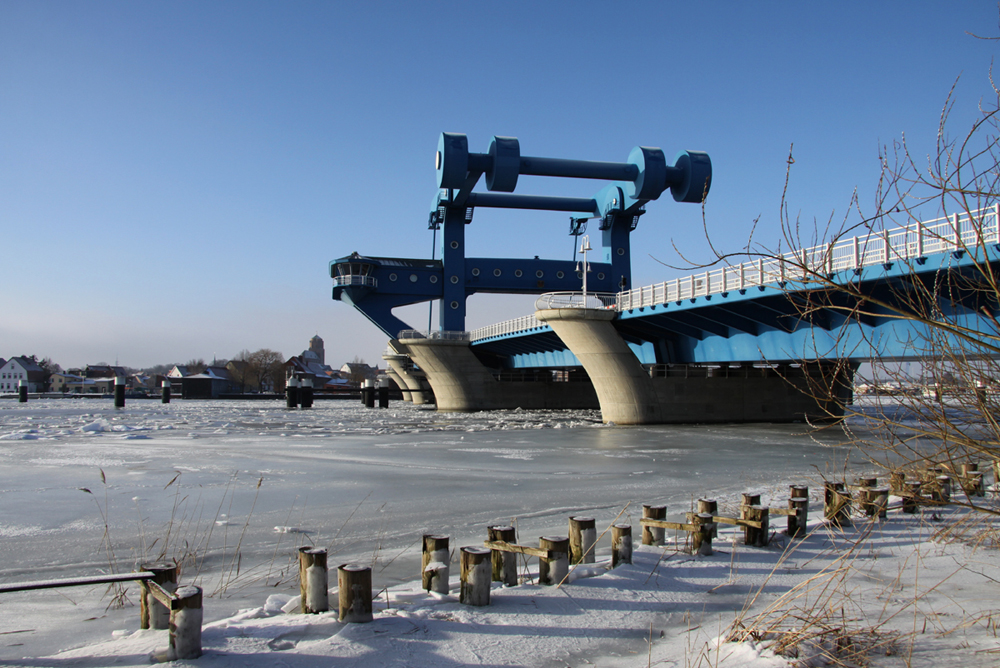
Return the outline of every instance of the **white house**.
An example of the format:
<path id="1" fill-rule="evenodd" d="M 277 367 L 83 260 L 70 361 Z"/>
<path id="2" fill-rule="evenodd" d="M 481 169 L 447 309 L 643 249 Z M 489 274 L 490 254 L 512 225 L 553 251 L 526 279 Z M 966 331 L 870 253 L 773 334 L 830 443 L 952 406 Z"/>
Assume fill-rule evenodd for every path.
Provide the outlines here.
<path id="1" fill-rule="evenodd" d="M 44 391 L 45 373 L 36 363 L 29 359 L 21 357 L 11 357 L 0 369 L 0 392 L 17 392 L 19 381 L 23 380 L 27 381 L 28 391 L 32 393 Z"/>

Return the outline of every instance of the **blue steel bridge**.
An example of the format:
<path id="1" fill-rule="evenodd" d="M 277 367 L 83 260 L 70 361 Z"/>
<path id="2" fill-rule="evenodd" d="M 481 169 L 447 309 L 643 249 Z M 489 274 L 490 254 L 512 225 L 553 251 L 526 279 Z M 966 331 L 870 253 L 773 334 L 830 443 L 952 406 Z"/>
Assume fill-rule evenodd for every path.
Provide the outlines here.
<path id="1" fill-rule="evenodd" d="M 928 334 L 919 323 L 899 319 L 893 311 L 864 306 L 865 315 L 855 316 L 845 294 L 831 294 L 828 300 L 812 300 L 808 315 L 804 315 L 802 292 L 825 289 L 825 284 L 853 284 L 874 300 L 891 303 L 915 289 L 916 282 L 922 282 L 929 293 L 941 290 L 934 286 L 944 272 L 977 276 L 976 265 L 984 262 L 994 267 L 1000 260 L 999 206 L 953 215 L 786 253 L 779 258 L 758 259 L 733 266 L 726 266 L 612 294 L 591 297 L 590 304 L 615 310 L 613 325 L 642 364 L 716 364 L 765 361 L 776 363 L 818 359 L 865 361 L 871 359 L 918 360 L 927 354 Z M 468 338 L 479 356 L 505 360 L 509 368 L 576 366 L 580 364 L 547 324 L 530 315 L 471 331 Z M 995 319 L 1000 304 L 985 301 L 982 291 L 968 290 L 940 296 L 938 316 L 973 331 L 997 332 Z M 538 306 L 548 306 L 550 300 L 543 296 Z"/>
<path id="2" fill-rule="evenodd" d="M 427 221 L 438 242 L 432 259 L 382 257 L 357 253 L 330 262 L 334 298 L 353 305 L 390 339 L 387 360 L 395 377 L 422 401 L 431 388 L 439 410 L 528 407 L 601 407 L 605 420 L 625 424 L 680 421 L 794 420 L 810 415 L 817 404 L 788 396 L 790 382 L 805 395 L 816 378 L 833 385 L 839 402 L 846 398 L 857 363 L 872 359 L 918 360 L 928 355 L 928 341 L 959 347 L 960 339 L 942 339 L 926 318 L 943 320 L 973 341 L 998 334 L 996 290 L 980 290 L 975 283 L 991 275 L 1000 258 L 997 206 L 952 215 L 733 265 L 727 265 L 639 288 L 631 285 L 630 242 L 649 206 L 668 192 L 677 203 L 701 203 L 712 186 L 711 160 L 704 152 L 679 151 L 670 165 L 660 148 L 635 146 L 623 163 L 522 156 L 517 138 L 493 137 L 486 153 L 470 152 L 465 134 L 442 133 L 435 159 L 439 187 Z M 581 237 L 589 223 L 596 248 L 583 264 L 547 259 L 475 257 L 466 251 L 465 229 L 481 207 L 569 212 L 569 234 Z M 539 295 L 535 314 L 469 332 L 465 328 L 465 300 L 479 292 Z M 605 181 L 591 198 L 513 194 L 520 175 Z M 439 328 L 420 332 L 392 313 L 399 306 L 438 300 Z M 743 367 L 744 379 L 721 385 L 689 376 L 673 379 L 672 364 L 686 368 Z M 901 317 L 893 307 L 934 296 L 924 319 Z M 549 384 L 531 386 L 514 384 L 512 369 Z M 579 383 L 548 383 L 558 377 L 588 379 L 586 389 Z M 483 179 L 489 192 L 474 191 Z"/>

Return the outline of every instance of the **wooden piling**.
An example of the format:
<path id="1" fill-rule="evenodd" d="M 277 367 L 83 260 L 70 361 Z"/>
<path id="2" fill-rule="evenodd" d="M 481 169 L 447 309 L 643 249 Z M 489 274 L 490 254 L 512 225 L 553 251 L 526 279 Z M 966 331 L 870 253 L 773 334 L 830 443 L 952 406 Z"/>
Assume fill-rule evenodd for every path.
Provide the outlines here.
<path id="1" fill-rule="evenodd" d="M 698 499 L 697 504 L 697 513 L 706 513 L 713 516 L 718 516 L 718 502 L 714 499 Z M 718 525 L 715 523 L 713 531 L 713 538 L 718 538 Z"/>
<path id="2" fill-rule="evenodd" d="M 920 502 L 921 496 L 921 490 L 922 484 L 919 480 L 905 483 L 905 491 L 903 492 L 902 511 L 904 513 L 911 514 L 915 513 Z"/>
<path id="3" fill-rule="evenodd" d="M 890 490 L 892 494 L 899 496 L 905 491 L 905 487 L 906 477 L 905 472 L 899 471 L 893 471 L 890 475 Z"/>
<path id="4" fill-rule="evenodd" d="M 687 522 L 695 527 L 691 530 L 692 546 L 692 554 L 696 554 L 702 556 L 710 556 L 714 553 L 712 543 L 713 534 L 716 527 L 713 521 L 713 516 L 709 513 L 687 513 Z"/>
<path id="5" fill-rule="evenodd" d="M 501 582 L 508 586 L 514 586 L 518 584 L 517 571 L 517 557 L 515 553 L 491 550 L 492 580 Z M 488 541 L 497 541 L 512 543 L 516 543 L 516 529 L 512 526 L 490 526 L 488 530 Z"/>
<path id="6" fill-rule="evenodd" d="M 750 517 L 755 514 L 750 511 L 752 507 L 760 504 L 760 493 L 743 493 L 740 508 L 739 519 L 751 519 L 756 520 L 756 517 Z M 743 526 L 744 536 L 744 544 L 749 545 L 755 544 L 756 538 L 755 529 L 752 527 Z"/>
<path id="7" fill-rule="evenodd" d="M 353 564 L 344 564 L 338 567 L 339 613 L 339 621 L 351 623 L 364 623 L 372 621 L 372 590 L 371 567 Z"/>
<path id="8" fill-rule="evenodd" d="M 170 617 L 168 659 L 172 661 L 177 660 L 189 660 L 199 658 L 202 653 L 202 646 L 201 642 L 203 614 L 202 603 L 202 588 L 195 586 L 184 586 L 175 590 Z"/>
<path id="9" fill-rule="evenodd" d="M 421 571 L 422 586 L 425 591 L 433 591 L 437 593 L 447 595 L 450 590 L 450 559 L 449 536 L 428 534 L 423 536 Z"/>
<path id="10" fill-rule="evenodd" d="M 569 518 L 569 536 L 570 564 L 587 563 L 595 563 L 594 549 L 596 542 L 596 523 L 594 518 L 575 516 Z"/>
<path id="11" fill-rule="evenodd" d="M 843 482 L 825 481 L 824 506 L 824 518 L 835 526 L 844 526 L 850 522 L 851 497 L 845 490 L 845 485 Z"/>
<path id="12" fill-rule="evenodd" d="M 660 528 L 643 526 L 641 535 L 642 545 L 662 545 L 664 541 L 664 529 Z M 659 520 L 665 520 L 667 509 L 665 505 L 653 505 L 643 504 L 643 518 Z"/>
<path id="13" fill-rule="evenodd" d="M 539 538 L 539 548 L 543 550 L 549 550 L 550 557 L 539 557 L 539 584 L 546 585 L 557 585 L 568 575 L 569 555 L 569 538 L 564 536 L 544 536 Z"/>
<path id="14" fill-rule="evenodd" d="M 757 547 L 765 547 L 769 541 L 769 507 L 758 505 L 745 506 L 745 519 L 760 523 L 760 528 L 749 526 L 745 527 L 745 544 Z"/>
<path id="15" fill-rule="evenodd" d="M 140 629 L 169 629 L 170 608 L 155 597 L 146 581 L 140 581 Z M 169 562 L 142 564 L 141 569 L 154 574 L 153 582 L 166 592 L 173 593 L 177 587 L 179 569 L 176 564 Z"/>
<path id="16" fill-rule="evenodd" d="M 936 479 L 938 488 L 937 492 L 938 496 L 937 501 L 945 504 L 950 503 L 952 492 L 952 481 L 950 477 L 946 475 L 939 475 Z"/>
<path id="17" fill-rule="evenodd" d="M 302 614 L 314 614 L 329 611 L 328 584 L 327 550 L 307 546 L 299 548 L 300 609 Z"/>
<path id="18" fill-rule="evenodd" d="M 962 463 L 961 485 L 964 492 L 970 497 L 974 496 L 979 497 L 985 496 L 985 489 L 983 473 L 979 471 L 979 467 L 977 462 Z"/>
<path id="19" fill-rule="evenodd" d="M 612 525 L 612 568 L 616 567 L 620 564 L 632 564 L 632 528 L 631 524 L 620 523 Z"/>
<path id="20" fill-rule="evenodd" d="M 808 521 L 808 513 L 809 501 L 807 497 L 806 498 L 791 496 L 788 501 L 788 509 L 793 512 L 787 516 L 787 534 L 791 537 L 797 537 L 804 536 L 806 532 Z"/>
<path id="21" fill-rule="evenodd" d="M 461 578 L 460 603 L 475 606 L 485 606 L 490 604 L 491 576 L 491 562 L 490 558 L 491 550 L 484 547 L 461 547 Z"/>

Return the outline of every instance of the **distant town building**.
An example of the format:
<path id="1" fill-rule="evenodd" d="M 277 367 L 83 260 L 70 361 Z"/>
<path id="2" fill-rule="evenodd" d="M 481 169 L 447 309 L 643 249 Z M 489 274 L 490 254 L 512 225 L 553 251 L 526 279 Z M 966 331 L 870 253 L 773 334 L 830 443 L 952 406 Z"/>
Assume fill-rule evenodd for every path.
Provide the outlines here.
<path id="1" fill-rule="evenodd" d="M 0 392 L 16 392 L 20 381 L 24 379 L 27 383 L 28 391 L 33 393 L 45 391 L 45 371 L 29 358 L 19 357 L 12 357 L 0 367 Z"/>
<path id="2" fill-rule="evenodd" d="M 325 351 L 323 339 L 317 335 L 316 335 L 310 339 L 308 351 L 304 351 L 303 355 L 304 357 L 306 352 L 310 352 L 315 355 L 321 365 L 325 365 Z"/>
<path id="3" fill-rule="evenodd" d="M 75 391 L 69 388 L 74 384 L 79 387 L 84 379 L 80 375 L 67 372 L 59 372 L 51 374 L 49 385 L 49 391 L 54 392 L 65 393 Z"/>

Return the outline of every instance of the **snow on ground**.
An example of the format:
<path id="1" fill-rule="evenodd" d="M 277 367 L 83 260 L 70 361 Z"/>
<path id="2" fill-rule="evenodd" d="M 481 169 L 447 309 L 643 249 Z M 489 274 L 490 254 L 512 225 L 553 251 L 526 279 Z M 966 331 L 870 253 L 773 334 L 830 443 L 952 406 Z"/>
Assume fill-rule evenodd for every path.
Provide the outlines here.
<path id="1" fill-rule="evenodd" d="M 455 575 L 450 596 L 427 594 L 415 582 L 379 592 L 374 621 L 366 624 L 341 624 L 335 612 L 312 615 L 297 614 L 296 600 L 287 595 L 272 595 L 230 617 L 204 625 L 202 658 L 178 664 L 204 666 L 604 666 L 610 668 L 649 666 L 763 667 L 797 665 L 831 665 L 822 657 L 847 643 L 871 648 L 867 658 L 874 666 L 995 666 L 1000 658 L 997 601 L 1000 576 L 995 530 L 957 508 L 946 508 L 909 516 L 893 510 L 887 520 L 872 523 L 862 519 L 842 531 L 814 521 L 806 538 L 792 541 L 778 531 L 767 548 L 744 547 L 741 533 L 722 531 L 712 556 L 692 556 L 672 547 L 638 547 L 632 564 L 609 570 L 606 563 L 580 566 L 560 588 L 532 584 L 532 572 L 524 572 L 524 583 L 515 587 L 494 586 L 490 606 L 475 608 L 458 603 Z M 50 656 L 11 662 L 11 666 L 143 666 L 167 647 L 167 631 L 139 631 L 137 610 L 130 625 L 103 639 L 86 638 L 76 629 L 82 647 Z M 819 636 L 793 647 L 782 658 L 769 649 L 779 631 L 802 631 Z M 742 642 L 718 642 L 729 633 L 738 614 L 743 624 Z M 336 606 L 336 589 L 329 598 Z"/>

